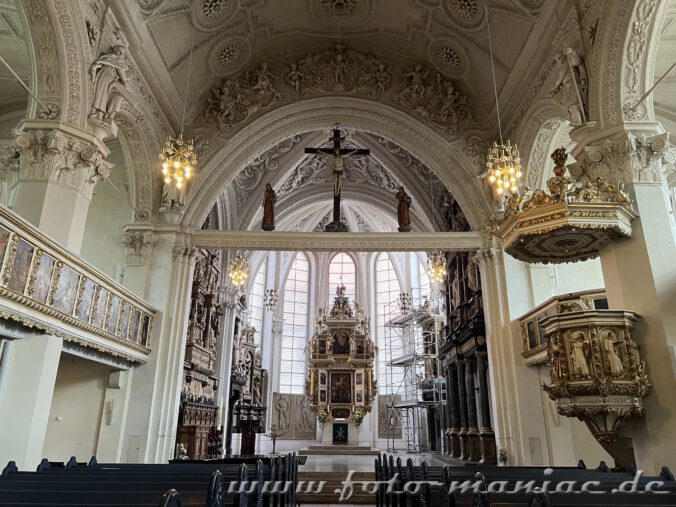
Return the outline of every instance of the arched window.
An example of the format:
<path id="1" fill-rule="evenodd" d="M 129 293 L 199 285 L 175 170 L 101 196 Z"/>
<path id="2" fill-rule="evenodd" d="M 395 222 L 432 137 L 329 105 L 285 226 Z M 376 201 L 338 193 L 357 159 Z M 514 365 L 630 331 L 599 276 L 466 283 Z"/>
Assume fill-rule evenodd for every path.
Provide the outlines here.
<path id="1" fill-rule="evenodd" d="M 265 292 L 266 270 L 267 258 L 264 258 L 254 279 L 249 298 L 249 304 L 251 324 L 256 330 L 254 342 L 260 346 L 262 341 L 263 329 L 264 303 Z"/>
<path id="2" fill-rule="evenodd" d="M 378 355 L 377 359 L 378 367 L 378 388 L 380 394 L 391 394 L 396 393 L 403 377 L 402 368 L 387 367 L 387 363 L 394 358 L 401 356 L 403 352 L 402 345 L 401 332 L 399 328 L 385 326 L 385 323 L 392 319 L 400 316 L 398 298 L 401 291 L 401 287 L 388 253 L 380 253 L 376 259 L 375 268 L 376 322 L 376 344 L 378 348 Z"/>
<path id="3" fill-rule="evenodd" d="M 350 300 L 354 300 L 356 296 L 356 266 L 354 260 L 350 255 L 341 252 L 334 255 L 331 259 L 329 266 L 329 296 L 328 301 L 331 302 L 335 294 L 336 287 L 342 282 L 346 288 L 346 295 Z"/>
<path id="4" fill-rule="evenodd" d="M 429 276 L 425 265 L 421 261 L 417 254 L 411 254 L 411 279 L 412 297 L 415 305 L 421 305 L 423 296 L 431 297 L 431 286 Z"/>
<path id="5" fill-rule="evenodd" d="M 281 350 L 279 393 L 303 394 L 306 368 L 305 348 L 309 337 L 308 333 L 309 279 L 309 260 L 305 254 L 298 252 L 290 270 L 284 287 L 283 330 Z"/>

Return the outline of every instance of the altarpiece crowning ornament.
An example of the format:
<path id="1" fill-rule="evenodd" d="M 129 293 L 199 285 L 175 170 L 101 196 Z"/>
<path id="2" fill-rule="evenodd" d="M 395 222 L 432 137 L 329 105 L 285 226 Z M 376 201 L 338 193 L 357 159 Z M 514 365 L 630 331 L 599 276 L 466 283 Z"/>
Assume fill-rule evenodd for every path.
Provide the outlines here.
<path id="1" fill-rule="evenodd" d="M 340 420 L 353 421 L 358 427 L 366 413 L 371 411 L 377 388 L 374 376 L 374 343 L 369 337 L 369 323 L 358 303 L 350 304 L 345 287 L 342 283 L 337 288 L 333 305 L 330 310 L 320 309 L 319 319 L 315 321 L 315 332 L 308 345 L 309 374 L 306 383 L 306 393 L 312 409 L 319 415 L 322 422 Z"/>
<path id="2" fill-rule="evenodd" d="M 517 259 L 532 263 L 556 263 L 580 261 L 596 257 L 601 248 L 615 238 L 632 236 L 632 222 L 638 215 L 633 209 L 631 200 L 621 186 L 616 187 L 599 178 L 576 187 L 572 180 L 565 176 L 567 154 L 564 148 L 559 148 L 551 155 L 555 163 L 554 176 L 547 180 L 548 191 L 539 190 L 508 198 L 504 220 L 497 229 L 497 235 L 501 238 L 504 250 Z"/>

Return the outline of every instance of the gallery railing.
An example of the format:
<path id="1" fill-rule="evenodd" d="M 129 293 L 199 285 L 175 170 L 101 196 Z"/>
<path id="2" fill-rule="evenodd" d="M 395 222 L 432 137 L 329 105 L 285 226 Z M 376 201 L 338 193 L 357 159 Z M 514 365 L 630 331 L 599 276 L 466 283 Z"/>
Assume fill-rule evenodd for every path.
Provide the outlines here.
<path id="1" fill-rule="evenodd" d="M 147 303 L 75 255 L 42 234 L 34 226 L 4 207 L 0 205 L 0 300 L 4 300 L 0 312 L 0 318 L 10 319 L 61 337 L 70 342 L 132 362 L 144 363 L 150 351 L 150 330 L 155 310 Z"/>

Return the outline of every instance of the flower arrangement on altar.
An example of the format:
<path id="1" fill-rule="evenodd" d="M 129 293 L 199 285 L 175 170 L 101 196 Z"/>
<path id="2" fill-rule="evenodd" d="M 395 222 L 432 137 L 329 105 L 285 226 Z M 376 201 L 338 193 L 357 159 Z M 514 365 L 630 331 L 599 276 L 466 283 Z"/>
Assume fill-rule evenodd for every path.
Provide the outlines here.
<path id="1" fill-rule="evenodd" d="M 356 425 L 356 428 L 359 429 L 362 423 L 365 416 L 365 414 L 360 408 L 356 408 L 353 413 L 353 419 Z"/>
<path id="2" fill-rule="evenodd" d="M 325 424 L 329 419 L 329 414 L 327 410 L 323 408 L 322 408 L 318 411 L 317 415 L 317 419 L 323 431 L 323 429 Z"/>

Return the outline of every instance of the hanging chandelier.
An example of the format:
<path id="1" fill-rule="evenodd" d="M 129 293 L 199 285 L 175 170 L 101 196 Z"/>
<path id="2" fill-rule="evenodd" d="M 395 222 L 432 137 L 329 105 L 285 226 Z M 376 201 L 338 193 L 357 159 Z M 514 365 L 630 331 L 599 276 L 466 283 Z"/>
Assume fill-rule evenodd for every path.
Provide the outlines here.
<path id="1" fill-rule="evenodd" d="M 412 301 L 411 296 L 408 292 L 401 292 L 398 299 L 399 307 L 400 311 L 402 315 L 408 313 L 411 309 L 411 305 Z"/>
<path id="2" fill-rule="evenodd" d="M 485 174 L 489 183 L 497 196 L 502 196 L 506 193 L 516 194 L 519 192 L 521 181 L 523 174 L 520 155 L 516 144 L 511 144 L 509 140 L 503 141 L 498 95 L 495 74 L 494 59 L 492 47 L 491 33 L 487 14 L 486 20 L 494 93 L 500 143 L 494 142 L 492 147 L 488 151 L 486 166 L 487 170 Z"/>
<path id="3" fill-rule="evenodd" d="M 520 160 L 520 155 L 516 144 L 512 145 L 508 139 L 505 145 L 501 139 L 500 146 L 496 141 L 488 152 L 487 161 L 486 165 L 488 170 L 487 173 L 488 180 L 495 190 L 498 195 L 502 195 L 508 191 L 514 194 L 518 193 L 523 175 Z"/>
<path id="4" fill-rule="evenodd" d="M 445 257 L 441 251 L 438 251 L 428 254 L 428 274 L 430 278 L 433 282 L 442 283 L 446 278 L 447 273 L 446 266 L 446 261 Z"/>
<path id="5" fill-rule="evenodd" d="M 186 109 L 191 75 L 195 33 L 195 27 L 193 27 L 192 37 L 188 65 L 188 72 L 183 103 L 183 107 L 180 131 L 178 137 L 169 136 L 159 156 L 162 161 L 162 172 L 164 179 L 164 183 L 169 186 L 175 186 L 176 189 L 182 189 L 195 173 L 195 167 L 197 163 L 197 157 L 194 148 L 194 144 L 192 139 L 188 140 L 183 140 L 183 132 L 185 121 Z"/>
<path id="6" fill-rule="evenodd" d="M 249 276 L 249 262 L 247 258 L 239 253 L 237 253 L 235 257 L 231 261 L 229 267 L 229 276 L 233 284 L 242 290 Z"/>
<path id="7" fill-rule="evenodd" d="M 275 310 L 278 302 L 278 291 L 275 289 L 268 289 L 265 294 L 264 303 L 266 310 L 271 311 Z"/>
<path id="8" fill-rule="evenodd" d="M 181 132 L 177 138 L 169 137 L 159 158 L 163 160 L 162 169 L 165 184 L 170 185 L 175 185 L 176 189 L 181 189 L 185 183 L 190 180 L 194 173 L 194 168 L 197 162 L 196 154 L 192 140 L 184 140 Z"/>

